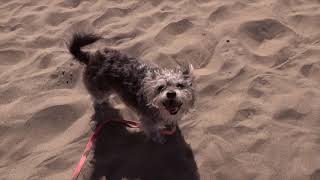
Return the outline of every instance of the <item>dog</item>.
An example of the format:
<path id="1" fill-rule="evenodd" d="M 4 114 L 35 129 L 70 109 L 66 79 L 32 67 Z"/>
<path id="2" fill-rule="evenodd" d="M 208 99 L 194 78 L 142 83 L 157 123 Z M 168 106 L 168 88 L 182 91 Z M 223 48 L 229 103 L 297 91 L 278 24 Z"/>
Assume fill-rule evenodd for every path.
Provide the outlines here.
<path id="1" fill-rule="evenodd" d="M 184 66 L 178 66 L 171 69 L 161 68 L 153 64 L 149 64 L 143 63 L 136 59 L 123 54 L 116 50 L 108 48 L 100 49 L 94 52 L 84 51 L 81 48 L 97 41 L 103 38 L 95 34 L 85 33 L 75 33 L 72 37 L 68 44 L 68 49 L 74 59 L 85 65 L 85 70 L 83 74 L 83 80 L 86 88 L 92 97 L 95 109 L 99 109 L 99 106 L 106 102 L 112 93 L 117 93 L 126 105 L 135 111 L 139 116 L 142 128 L 147 137 L 151 138 L 156 143 L 165 143 L 165 137 L 160 132 L 161 128 L 166 127 L 176 127 L 178 122 L 195 104 L 195 93 L 193 67 L 192 65 Z"/>

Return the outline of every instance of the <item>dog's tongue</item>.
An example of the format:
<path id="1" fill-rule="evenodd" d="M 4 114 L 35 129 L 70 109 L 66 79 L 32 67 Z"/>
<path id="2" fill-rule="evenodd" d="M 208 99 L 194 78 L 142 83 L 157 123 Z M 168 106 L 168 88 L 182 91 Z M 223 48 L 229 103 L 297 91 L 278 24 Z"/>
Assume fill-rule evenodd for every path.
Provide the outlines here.
<path id="1" fill-rule="evenodd" d="M 170 107 L 169 110 L 170 114 L 176 114 L 178 112 L 179 108 L 177 107 Z"/>
<path id="2" fill-rule="evenodd" d="M 173 115 L 177 114 L 178 110 L 179 112 L 180 107 L 179 103 L 174 101 L 168 101 L 164 104 L 167 110 L 168 110 L 171 115 Z"/>

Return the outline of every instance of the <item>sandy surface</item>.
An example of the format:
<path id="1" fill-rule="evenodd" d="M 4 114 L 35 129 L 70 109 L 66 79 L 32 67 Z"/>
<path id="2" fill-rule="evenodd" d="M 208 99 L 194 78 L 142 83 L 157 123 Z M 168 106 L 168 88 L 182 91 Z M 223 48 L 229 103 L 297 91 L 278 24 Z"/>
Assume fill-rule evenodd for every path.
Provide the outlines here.
<path id="1" fill-rule="evenodd" d="M 44 179 L 69 179 L 80 157 L 91 131 L 88 124 L 92 111 L 90 99 L 81 81 L 82 67 L 71 60 L 64 43 L 75 29 L 92 29 L 107 38 L 99 44 L 119 49 L 132 56 L 164 66 L 169 66 L 179 63 L 192 63 L 196 68 L 197 82 L 199 94 L 196 108 L 180 125 L 186 142 L 191 145 L 201 179 L 212 180 L 320 180 L 320 6 L 320 2 L 316 0 L 154 0 L 112 0 L 108 1 L 100 0 L 0 0 L 0 179 L 9 180 Z M 127 119 L 136 119 L 134 115 L 115 97 L 114 104 Z"/>

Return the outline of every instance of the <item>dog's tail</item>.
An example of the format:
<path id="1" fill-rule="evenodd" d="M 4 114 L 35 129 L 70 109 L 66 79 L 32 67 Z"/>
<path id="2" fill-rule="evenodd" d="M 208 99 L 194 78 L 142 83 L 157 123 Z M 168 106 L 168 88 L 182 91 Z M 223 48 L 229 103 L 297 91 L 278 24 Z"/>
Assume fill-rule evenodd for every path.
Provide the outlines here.
<path id="1" fill-rule="evenodd" d="M 75 59 L 85 64 L 88 64 L 90 59 L 91 54 L 88 52 L 82 51 L 81 49 L 82 47 L 93 43 L 102 38 L 94 34 L 79 33 L 75 33 L 77 34 L 74 34 L 71 40 L 68 45 L 69 52 L 72 54 Z"/>

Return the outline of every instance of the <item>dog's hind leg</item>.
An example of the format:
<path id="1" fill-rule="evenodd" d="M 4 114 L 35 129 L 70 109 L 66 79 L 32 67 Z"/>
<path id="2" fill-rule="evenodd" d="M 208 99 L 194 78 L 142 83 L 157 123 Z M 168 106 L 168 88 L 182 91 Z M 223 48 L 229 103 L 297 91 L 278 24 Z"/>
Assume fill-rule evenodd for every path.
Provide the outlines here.
<path id="1" fill-rule="evenodd" d="M 110 108 L 109 98 L 111 94 L 111 91 L 109 94 L 109 92 L 99 96 L 92 96 L 93 102 L 94 114 L 92 115 L 90 125 L 92 129 L 95 129 L 98 124 L 103 121 L 107 118 L 106 112 L 106 108 Z"/>

